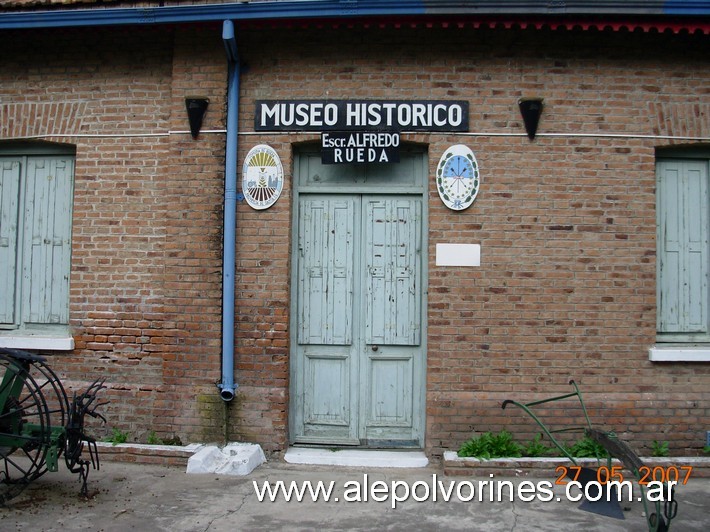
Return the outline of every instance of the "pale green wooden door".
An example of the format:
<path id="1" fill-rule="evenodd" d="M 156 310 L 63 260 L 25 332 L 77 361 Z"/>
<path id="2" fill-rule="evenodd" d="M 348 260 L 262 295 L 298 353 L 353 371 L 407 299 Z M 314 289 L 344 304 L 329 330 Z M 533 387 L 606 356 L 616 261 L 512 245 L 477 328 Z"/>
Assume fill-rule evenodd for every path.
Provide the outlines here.
<path id="1" fill-rule="evenodd" d="M 297 280 L 296 328 L 297 332 L 292 389 L 293 440 L 297 442 L 385 447 L 422 447 L 423 415 L 418 398 L 422 392 L 424 357 L 421 339 L 421 271 L 422 199 L 418 197 L 357 194 L 333 195 L 310 194 L 301 196 L 298 203 Z"/>

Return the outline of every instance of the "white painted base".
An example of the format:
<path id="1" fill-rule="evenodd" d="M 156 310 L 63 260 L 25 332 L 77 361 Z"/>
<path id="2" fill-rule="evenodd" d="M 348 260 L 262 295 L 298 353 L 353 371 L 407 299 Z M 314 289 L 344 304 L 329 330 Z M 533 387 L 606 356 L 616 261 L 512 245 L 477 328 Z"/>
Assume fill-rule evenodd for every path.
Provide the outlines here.
<path id="1" fill-rule="evenodd" d="M 70 336 L 61 337 L 55 336 L 27 335 L 8 335 L 4 334 L 0 336 L 0 347 L 15 349 L 42 350 L 61 351 L 68 351 L 74 349 L 74 339 Z"/>
<path id="2" fill-rule="evenodd" d="M 236 476 L 244 476 L 249 474 L 257 467 L 266 461 L 263 451 L 258 444 L 231 443 L 220 449 L 215 445 L 205 446 L 189 458 L 186 472 L 190 474 L 213 473 Z"/>
<path id="3" fill-rule="evenodd" d="M 649 360 L 656 362 L 710 362 L 710 346 L 677 346 L 657 345 L 649 349 Z"/>
<path id="4" fill-rule="evenodd" d="M 309 448 L 298 448 L 290 447 L 286 453 L 284 458 L 286 462 L 293 464 L 322 465 L 385 468 L 419 468 L 428 466 L 428 459 L 422 451 L 386 451 L 364 450 L 336 450 Z"/>

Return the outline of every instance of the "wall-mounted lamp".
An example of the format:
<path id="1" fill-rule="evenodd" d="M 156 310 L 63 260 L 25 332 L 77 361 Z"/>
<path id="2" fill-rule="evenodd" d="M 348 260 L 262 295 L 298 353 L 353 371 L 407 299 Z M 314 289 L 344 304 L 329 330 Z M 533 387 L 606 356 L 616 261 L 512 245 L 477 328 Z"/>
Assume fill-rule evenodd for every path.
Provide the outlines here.
<path id="1" fill-rule="evenodd" d="M 527 134 L 530 140 L 534 139 L 538 127 L 539 119 L 543 109 L 543 98 L 535 97 L 529 98 L 519 98 L 518 103 L 524 123 Z"/>
<path id="2" fill-rule="evenodd" d="M 205 97 L 190 96 L 185 98 L 186 107 L 189 121 L 191 134 L 195 140 L 199 134 L 200 129 L 202 125 L 204 115 L 207 109 L 209 103 L 209 99 Z"/>

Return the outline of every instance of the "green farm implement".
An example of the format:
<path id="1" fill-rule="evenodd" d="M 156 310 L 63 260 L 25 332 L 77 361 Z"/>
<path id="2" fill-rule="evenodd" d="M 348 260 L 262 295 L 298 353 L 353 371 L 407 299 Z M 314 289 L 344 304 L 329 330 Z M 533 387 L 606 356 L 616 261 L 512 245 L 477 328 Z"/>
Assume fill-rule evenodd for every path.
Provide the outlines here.
<path id="1" fill-rule="evenodd" d="M 614 432 L 603 431 L 592 427 L 581 393 L 575 381 L 568 382 L 575 391 L 562 395 L 526 403 L 506 399 L 501 405 L 504 410 L 510 403 L 520 408 L 534 420 L 549 439 L 565 457 L 571 461 L 574 467 L 563 468 L 569 478 L 578 484 L 587 499 L 580 505 L 581 509 L 609 517 L 624 519 L 616 488 L 622 482 L 617 482 L 622 476 L 622 466 L 612 466 L 612 459 L 615 458 L 631 473 L 638 483 L 649 532 L 664 532 L 669 531 L 672 519 L 676 517 L 678 505 L 675 496 L 674 483 L 661 482 L 665 496 L 662 502 L 659 497 L 650 497 L 650 485 L 646 481 L 650 470 L 625 442 L 621 441 Z M 607 456 L 606 465 L 600 465 L 597 469 L 579 466 L 577 460 L 554 435 L 565 432 L 581 432 L 605 449 Z M 584 419 L 584 424 L 563 427 L 552 430 L 547 427 L 535 411 L 538 406 L 563 400 L 577 397 Z M 605 485 L 608 490 L 602 490 Z"/>
<path id="2" fill-rule="evenodd" d="M 0 348 L 0 471 L 0 506 L 15 497 L 30 483 L 48 471 L 56 472 L 61 457 L 71 473 L 78 473 L 82 482 L 81 495 L 88 496 L 87 481 L 89 465 L 98 470 L 99 462 L 95 440 L 84 432 L 84 420 L 87 415 L 106 421 L 95 409 L 107 403 L 97 402 L 97 393 L 104 388 L 104 379 L 97 379 L 82 394 L 75 394 L 70 402 L 63 386 L 56 374 L 50 369 L 43 357 L 19 350 Z M 88 451 L 88 459 L 83 456 Z"/>

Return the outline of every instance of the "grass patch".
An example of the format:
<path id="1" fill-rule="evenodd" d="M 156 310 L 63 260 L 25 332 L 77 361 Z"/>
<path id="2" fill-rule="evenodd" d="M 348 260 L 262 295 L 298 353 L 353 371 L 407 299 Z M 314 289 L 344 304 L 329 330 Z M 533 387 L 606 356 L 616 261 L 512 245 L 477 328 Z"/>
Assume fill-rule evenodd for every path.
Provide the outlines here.
<path id="1" fill-rule="evenodd" d="M 654 440 L 651 447 L 651 452 L 653 457 L 669 457 L 669 442 L 661 442 Z"/>
<path id="2" fill-rule="evenodd" d="M 486 459 L 510 457 L 522 457 L 522 449 L 520 445 L 514 441 L 512 435 L 506 431 L 502 431 L 495 435 L 490 432 L 484 433 L 465 442 L 458 451 L 458 456 L 463 457 L 475 457 L 481 459 Z"/>
<path id="3" fill-rule="evenodd" d="M 128 432 L 124 432 L 114 427 L 111 434 L 103 440 L 106 442 L 111 443 L 114 445 L 125 443 L 128 441 Z"/>
<path id="4" fill-rule="evenodd" d="M 459 457 L 472 457 L 485 460 L 500 458 L 543 457 L 561 456 L 558 450 L 542 442 L 542 436 L 539 434 L 526 444 L 521 444 L 515 441 L 512 435 L 506 431 L 502 431 L 497 434 L 489 432 L 473 437 L 462 444 L 457 453 Z M 570 456 L 577 458 L 589 458 L 604 459 L 609 456 L 603 446 L 585 435 L 583 438 L 566 448 Z"/>

